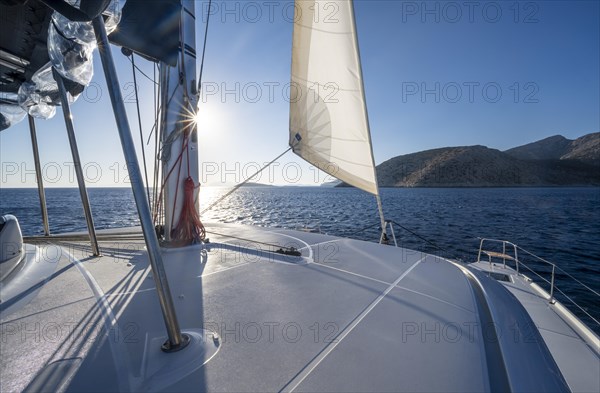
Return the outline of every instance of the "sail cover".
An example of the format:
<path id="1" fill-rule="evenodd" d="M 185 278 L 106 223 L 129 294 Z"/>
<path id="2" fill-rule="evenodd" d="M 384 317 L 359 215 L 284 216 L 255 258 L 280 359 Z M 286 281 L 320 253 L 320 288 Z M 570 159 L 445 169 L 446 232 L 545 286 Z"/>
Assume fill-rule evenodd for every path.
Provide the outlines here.
<path id="1" fill-rule="evenodd" d="M 365 99 L 352 2 L 345 0 L 336 1 L 326 0 L 296 0 L 293 35 L 292 64 L 290 96 L 290 145 L 296 154 L 325 172 L 351 185 L 376 195 L 378 191 Z"/>

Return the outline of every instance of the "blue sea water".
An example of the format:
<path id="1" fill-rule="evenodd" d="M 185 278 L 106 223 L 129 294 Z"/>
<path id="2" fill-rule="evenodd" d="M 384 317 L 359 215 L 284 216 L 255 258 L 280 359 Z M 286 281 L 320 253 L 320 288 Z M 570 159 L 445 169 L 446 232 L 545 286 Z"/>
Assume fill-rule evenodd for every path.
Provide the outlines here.
<path id="1" fill-rule="evenodd" d="M 395 230 L 401 246 L 418 250 L 422 250 L 465 261 L 476 260 L 480 237 L 509 240 L 559 266 L 571 275 L 600 293 L 600 188 L 494 188 L 472 189 L 382 189 L 382 199 L 386 217 L 428 240 L 424 241 L 398 226 Z M 352 188 L 296 187 L 248 187 L 239 190 L 207 213 L 204 219 L 268 227 L 295 229 L 309 228 L 333 235 L 376 241 L 378 237 L 378 217 L 375 199 L 370 195 Z M 131 190 L 127 188 L 89 188 L 89 196 L 96 227 L 102 229 L 140 225 Z M 86 230 L 78 189 L 46 189 L 50 227 L 52 234 Z M 42 229 L 37 189 L 1 189 L 0 194 L 0 214 L 13 214 L 18 217 L 25 235 L 41 235 Z M 597 319 L 600 314 L 600 303 L 597 298 L 591 297 L 563 274 L 557 274 L 557 286 L 570 295 Z M 201 190 L 201 207 L 207 206 L 226 192 L 228 188 L 206 187 Z M 523 252 L 520 256 L 526 262 L 534 262 Z M 581 311 L 571 308 L 581 317 L 586 319 Z"/>

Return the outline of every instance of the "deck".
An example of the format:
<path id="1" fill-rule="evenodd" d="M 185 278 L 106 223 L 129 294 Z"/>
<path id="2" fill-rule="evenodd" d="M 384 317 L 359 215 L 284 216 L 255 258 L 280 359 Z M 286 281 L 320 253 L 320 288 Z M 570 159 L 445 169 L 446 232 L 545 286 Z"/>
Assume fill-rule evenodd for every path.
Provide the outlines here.
<path id="1" fill-rule="evenodd" d="M 257 228 L 213 223 L 207 227 L 210 244 L 163 250 L 163 256 L 181 328 L 193 336 L 194 343 L 178 353 L 164 354 L 159 348 L 166 335 L 142 237 L 132 231 L 124 237 L 101 231 L 101 257 L 92 257 L 87 243 L 78 240 L 40 244 L 16 274 L 26 272 L 35 282 L 10 281 L 2 286 L 0 327 L 2 332 L 1 369 L 2 391 L 41 390 L 76 391 L 88 390 L 103 391 L 401 391 L 422 392 L 445 391 L 480 392 L 497 390 L 568 391 L 568 387 L 543 340 L 536 329 L 530 341 L 520 343 L 507 354 L 511 339 L 498 333 L 516 320 L 518 335 L 533 324 L 525 311 L 500 284 L 475 270 L 434 255 L 393 247 L 311 233 Z M 300 249 L 302 257 L 280 255 L 271 251 L 283 246 Z M 499 310 L 515 310 L 511 321 L 499 320 Z"/>
<path id="2" fill-rule="evenodd" d="M 571 390 L 575 392 L 591 392 L 600 391 L 600 339 L 595 335 L 561 304 L 556 302 L 550 302 L 550 295 L 526 276 L 519 274 L 513 269 L 498 263 L 479 262 L 470 265 L 474 268 L 486 272 L 491 271 L 509 276 L 511 281 L 501 283 L 517 298 L 527 311 L 560 369 Z M 514 340 L 530 340 L 532 337 L 515 337 Z"/>

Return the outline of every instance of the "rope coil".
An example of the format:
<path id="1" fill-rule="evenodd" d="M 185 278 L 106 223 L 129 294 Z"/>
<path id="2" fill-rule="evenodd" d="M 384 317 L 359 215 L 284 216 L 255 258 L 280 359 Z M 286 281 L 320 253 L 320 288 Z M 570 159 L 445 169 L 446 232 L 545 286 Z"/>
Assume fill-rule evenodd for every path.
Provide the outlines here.
<path id="1" fill-rule="evenodd" d="M 195 206 L 194 193 L 196 187 L 193 179 L 189 175 L 184 182 L 184 200 L 177 226 L 171 231 L 171 236 L 174 244 L 181 245 L 193 244 L 198 243 L 204 240 L 206 236 L 206 232 L 204 227 L 200 220 L 198 213 Z"/>

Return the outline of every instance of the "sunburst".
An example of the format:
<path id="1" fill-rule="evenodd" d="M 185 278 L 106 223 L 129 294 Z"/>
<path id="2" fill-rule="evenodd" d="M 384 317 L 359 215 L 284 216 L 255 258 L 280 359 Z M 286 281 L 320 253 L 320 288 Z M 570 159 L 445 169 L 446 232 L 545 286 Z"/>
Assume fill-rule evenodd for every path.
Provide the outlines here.
<path id="1" fill-rule="evenodd" d="M 182 119 L 181 121 L 184 127 L 190 127 L 193 129 L 198 129 L 199 133 L 205 136 L 211 134 L 218 125 L 216 111 L 208 105 L 202 105 L 201 107 L 194 109 L 183 107 L 181 112 L 182 114 Z"/>

